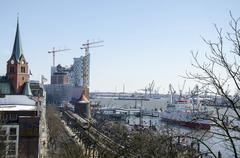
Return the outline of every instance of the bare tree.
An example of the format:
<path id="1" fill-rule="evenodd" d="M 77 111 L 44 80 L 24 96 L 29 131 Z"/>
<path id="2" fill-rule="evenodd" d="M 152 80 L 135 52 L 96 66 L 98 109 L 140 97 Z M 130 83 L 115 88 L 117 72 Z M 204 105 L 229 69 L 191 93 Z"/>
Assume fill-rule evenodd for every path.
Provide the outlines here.
<path id="1" fill-rule="evenodd" d="M 69 136 L 67 132 L 65 130 L 63 123 L 62 123 L 59 115 L 59 111 L 55 108 L 57 107 L 49 106 L 47 108 L 47 116 L 48 132 L 49 130 L 48 136 L 49 134 L 48 143 L 48 153 L 49 157 L 54 158 L 84 158 L 84 156 L 82 148 L 74 142 L 73 138 Z"/>
<path id="2" fill-rule="evenodd" d="M 214 25 L 217 35 L 217 40 L 214 42 L 210 40 L 203 38 L 203 40 L 209 48 L 209 52 L 205 54 L 204 62 L 201 62 L 198 52 L 192 52 L 194 63 L 191 65 L 197 70 L 193 73 L 187 73 L 187 78 L 192 79 L 203 85 L 212 96 L 216 96 L 222 99 L 222 103 L 223 103 L 227 106 L 223 108 L 217 107 L 217 103 L 216 100 L 209 101 L 207 104 L 211 104 L 215 109 L 215 113 L 210 119 L 213 123 L 219 130 L 217 131 L 211 131 L 214 135 L 218 135 L 222 140 L 226 144 L 229 151 L 236 158 L 240 157 L 240 95 L 240 55 L 240 25 L 239 27 L 240 18 L 234 18 L 230 12 L 231 21 L 229 22 L 230 32 L 223 33 L 223 29 L 216 26 L 218 25 Z M 216 152 L 215 154 L 209 146 L 209 150 L 210 150 L 214 157 L 218 157 Z M 209 144 L 205 144 L 206 146 Z"/>
<path id="3" fill-rule="evenodd" d="M 107 124 L 102 126 L 102 132 L 116 142 L 116 143 L 121 144 L 122 147 L 116 146 L 114 150 L 114 157 L 127 157 L 131 158 L 133 157 L 156 158 L 180 158 L 178 157 L 191 158 L 198 157 L 199 153 L 195 148 L 191 148 L 191 146 L 186 146 L 181 144 L 177 141 L 177 137 L 171 128 L 163 127 L 157 131 L 153 131 L 149 129 L 142 129 L 136 130 L 134 129 L 130 130 L 124 125 L 120 123 L 108 122 Z M 107 157 L 109 153 L 104 153 L 100 152 L 100 157 Z"/>

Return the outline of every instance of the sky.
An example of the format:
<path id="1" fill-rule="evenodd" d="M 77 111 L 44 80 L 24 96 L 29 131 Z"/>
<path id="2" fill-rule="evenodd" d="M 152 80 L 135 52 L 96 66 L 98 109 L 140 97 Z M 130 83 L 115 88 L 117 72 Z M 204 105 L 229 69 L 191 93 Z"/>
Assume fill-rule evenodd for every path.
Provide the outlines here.
<path id="1" fill-rule="evenodd" d="M 181 77 L 187 72 L 194 71 L 191 65 L 192 59 L 190 51 L 198 51 L 203 54 L 208 50 L 201 37 L 209 39 L 216 39 L 216 33 L 213 26 L 215 24 L 227 31 L 229 29 L 228 24 L 230 20 L 229 11 L 231 11 L 234 17 L 240 17 L 240 0 L 234 0 L 157 0 L 59 0 L 43 0 L 39 1 L 27 0 L 0 0 L 0 75 L 6 75 L 6 62 L 10 58 L 13 46 L 16 29 L 17 15 L 19 12 L 19 17 L 20 29 L 23 51 L 33 75 L 31 79 L 39 79 L 42 74 L 50 80 L 50 68 L 52 65 L 52 55 L 47 52 L 53 48 L 60 49 L 68 48 L 72 50 L 56 53 L 56 63 L 69 66 L 73 63 L 73 57 L 79 57 L 85 53 L 79 47 L 88 40 L 91 41 L 104 40 L 104 46 L 90 50 L 91 57 L 90 78 L 90 91 L 122 91 L 125 84 L 125 91 L 132 92 L 142 89 L 153 80 L 155 81 L 155 87 L 160 89 L 161 94 L 166 92 L 170 83 L 177 89 L 181 88 L 185 79 Z M 194 86 L 195 82 L 186 80 L 186 87 Z"/>

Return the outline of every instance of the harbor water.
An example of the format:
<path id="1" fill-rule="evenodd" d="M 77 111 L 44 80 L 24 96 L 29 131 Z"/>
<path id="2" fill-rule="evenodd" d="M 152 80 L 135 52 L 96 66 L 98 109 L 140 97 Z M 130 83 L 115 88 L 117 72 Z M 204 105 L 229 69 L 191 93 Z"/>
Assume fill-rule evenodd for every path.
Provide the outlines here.
<path id="1" fill-rule="evenodd" d="M 224 138 L 218 135 L 212 134 L 215 133 L 222 133 L 221 129 L 212 126 L 210 130 L 208 131 L 197 129 L 193 129 L 174 124 L 169 125 L 164 122 L 161 121 L 160 117 L 155 117 L 143 116 L 142 121 L 143 125 L 150 125 L 148 124 L 154 125 L 158 128 L 166 127 L 166 125 L 177 133 L 182 134 L 190 135 L 198 137 L 202 137 L 204 135 L 203 139 L 206 143 L 213 151 L 216 155 L 218 153 L 217 152 L 221 151 L 222 157 L 233 157 L 232 152 L 229 152 L 228 146 L 230 145 L 223 141 Z M 155 99 L 151 99 L 148 101 L 142 101 L 142 103 L 139 99 L 138 101 L 132 100 L 120 100 L 113 98 L 94 98 L 96 99 L 91 99 L 92 102 L 97 102 L 100 106 L 105 107 L 109 107 L 124 108 L 128 109 L 133 108 L 140 108 L 142 105 L 142 109 L 149 110 L 158 110 L 163 111 L 166 109 L 167 103 L 170 99 L 168 98 Z M 130 125 L 139 124 L 140 120 L 139 117 L 129 117 L 127 121 Z M 203 145 L 200 144 L 200 148 L 202 152 L 207 151 L 207 148 Z M 208 107 L 209 110 L 213 110 L 215 111 L 213 107 Z M 220 109 L 220 111 L 224 111 L 224 107 L 223 109 Z M 240 143 L 236 141 L 236 143 L 240 145 Z"/>

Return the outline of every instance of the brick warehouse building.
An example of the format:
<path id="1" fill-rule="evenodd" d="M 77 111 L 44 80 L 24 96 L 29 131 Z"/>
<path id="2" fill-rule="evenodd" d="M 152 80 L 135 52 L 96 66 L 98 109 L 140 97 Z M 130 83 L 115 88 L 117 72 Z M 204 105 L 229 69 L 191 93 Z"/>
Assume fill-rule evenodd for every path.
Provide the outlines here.
<path id="1" fill-rule="evenodd" d="M 29 78 L 28 67 L 28 63 L 26 59 L 23 54 L 20 37 L 19 27 L 19 23 L 17 21 L 17 26 L 14 44 L 12 54 L 7 62 L 7 71 L 6 76 L 0 76 L 0 144 L 0 154 L 8 158 L 38 158 L 39 138 L 39 125 L 40 115 L 39 106 L 41 106 L 41 99 L 43 96 L 43 88 L 34 82 L 30 82 Z"/>

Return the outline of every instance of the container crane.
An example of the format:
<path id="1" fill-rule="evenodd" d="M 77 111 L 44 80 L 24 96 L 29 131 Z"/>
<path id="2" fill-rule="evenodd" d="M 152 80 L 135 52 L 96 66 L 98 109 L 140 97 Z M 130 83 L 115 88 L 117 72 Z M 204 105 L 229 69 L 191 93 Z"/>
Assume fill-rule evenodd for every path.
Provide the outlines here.
<path id="1" fill-rule="evenodd" d="M 58 52 L 67 51 L 72 49 L 61 49 L 55 50 L 55 47 L 52 47 L 54 48 L 50 51 L 48 51 L 48 53 L 52 53 L 53 55 L 53 67 L 55 67 L 55 53 Z"/>

